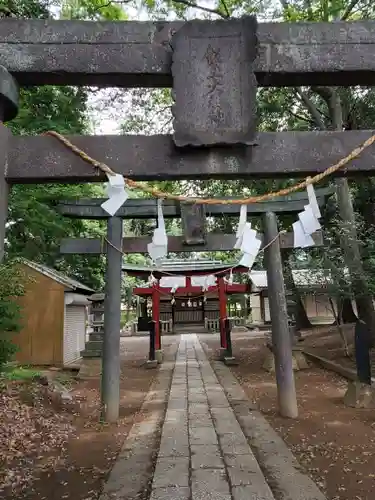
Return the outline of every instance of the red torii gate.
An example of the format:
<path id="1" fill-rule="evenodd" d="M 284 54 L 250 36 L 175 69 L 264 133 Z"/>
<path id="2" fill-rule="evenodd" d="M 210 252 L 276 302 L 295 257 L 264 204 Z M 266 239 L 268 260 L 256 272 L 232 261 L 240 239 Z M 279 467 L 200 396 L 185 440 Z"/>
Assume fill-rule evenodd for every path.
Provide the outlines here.
<path id="1" fill-rule="evenodd" d="M 126 265 L 122 268 L 128 275 L 138 277 L 144 277 L 153 273 L 154 277 L 159 280 L 163 276 L 186 276 L 186 283 L 184 287 L 179 287 L 173 295 L 190 297 L 192 300 L 198 296 L 208 295 L 217 292 L 218 296 L 219 304 L 220 346 L 223 351 L 227 351 L 227 345 L 224 322 L 227 317 L 227 295 L 241 293 L 248 293 L 251 287 L 250 283 L 241 284 L 239 283 L 226 283 L 224 279 L 231 271 L 233 274 L 248 273 L 248 269 L 237 265 L 232 266 L 227 263 L 212 265 L 198 269 L 200 270 L 188 269 L 188 263 L 192 262 L 187 260 L 187 267 L 184 269 L 175 269 L 171 268 L 154 270 L 151 268 L 136 266 Z M 152 297 L 152 319 L 155 323 L 155 346 L 156 350 L 161 350 L 160 311 L 160 299 L 162 294 L 172 294 L 172 288 L 168 287 L 161 287 L 158 281 L 151 285 L 144 287 L 135 287 L 132 294 L 149 297 Z M 208 287 L 206 291 L 202 292 L 202 287 L 192 285 L 191 280 L 191 276 L 204 276 L 206 275 L 215 275 L 217 279 L 217 285 Z"/>

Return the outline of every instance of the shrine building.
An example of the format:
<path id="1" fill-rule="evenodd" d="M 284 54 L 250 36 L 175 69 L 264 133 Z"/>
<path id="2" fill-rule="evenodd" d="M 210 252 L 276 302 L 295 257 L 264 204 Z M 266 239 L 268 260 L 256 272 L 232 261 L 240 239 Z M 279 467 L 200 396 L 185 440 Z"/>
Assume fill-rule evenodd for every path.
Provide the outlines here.
<path id="1" fill-rule="evenodd" d="M 187 327 L 192 331 L 199 330 L 215 323 L 223 336 L 224 335 L 222 321 L 227 318 L 227 296 L 233 294 L 247 294 L 250 290 L 247 275 L 248 270 L 235 264 L 209 260 L 164 260 L 157 269 L 151 267 L 127 264 L 123 264 L 123 271 L 130 275 L 149 281 L 147 286 L 134 288 L 133 295 L 148 299 L 141 304 L 138 322 L 138 329 L 144 331 L 148 329 L 148 324 L 151 319 L 156 323 L 156 343 L 158 344 L 163 324 L 170 325 L 171 331 L 178 331 L 182 328 Z M 231 272 L 235 274 L 242 273 L 246 275 L 246 283 L 231 283 L 229 279 Z M 150 275 L 155 280 L 151 284 Z"/>
<path id="2" fill-rule="evenodd" d="M 133 289 L 133 295 L 141 298 L 137 312 L 137 331 L 148 331 L 150 321 L 154 321 L 156 326 L 156 342 L 160 344 L 160 336 L 164 333 L 175 333 L 207 331 L 219 331 L 224 337 L 223 320 L 231 316 L 236 320 L 242 319 L 244 325 L 251 314 L 251 323 L 254 327 L 270 323 L 266 271 L 249 270 L 232 263 L 209 260 L 180 260 L 164 259 L 159 268 L 129 264 L 123 264 L 123 272 L 149 283 L 145 286 L 140 286 Z M 319 281 L 313 284 L 314 279 L 305 283 L 304 277 L 307 272 L 312 276 L 316 273 L 309 271 L 293 271 L 294 280 L 301 293 L 304 307 L 311 322 L 326 324 L 332 323 L 334 318 L 329 306 L 329 297 Z M 230 310 L 229 303 L 230 296 L 236 296 L 241 306 L 240 312 Z M 241 275 L 243 283 L 237 283 L 230 279 L 231 271 L 233 275 Z"/>

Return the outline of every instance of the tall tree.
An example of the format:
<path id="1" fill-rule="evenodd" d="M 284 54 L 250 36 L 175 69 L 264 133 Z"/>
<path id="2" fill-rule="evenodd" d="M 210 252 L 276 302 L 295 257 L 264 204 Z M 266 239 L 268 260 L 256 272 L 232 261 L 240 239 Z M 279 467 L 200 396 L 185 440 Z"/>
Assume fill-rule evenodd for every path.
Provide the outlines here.
<path id="1" fill-rule="evenodd" d="M 373 128 L 375 97 L 372 89 L 364 88 L 297 87 L 293 89 L 259 89 L 258 94 L 259 129 L 264 130 L 333 130 L 347 130 L 355 128 Z M 174 18 L 187 19 L 193 17 L 218 18 L 236 17 L 245 13 L 257 13 L 261 20 L 275 19 L 293 22 L 302 21 L 324 21 L 329 22 L 375 17 L 375 5 L 365 0 L 281 0 L 277 3 L 253 2 L 238 0 L 218 0 L 207 3 L 191 0 L 166 0 L 159 2 L 144 0 L 143 4 L 151 19 Z M 345 218 L 342 224 L 346 237 L 342 242 L 347 263 L 350 267 L 352 285 L 357 301 L 359 314 L 370 324 L 375 324 L 373 320 L 373 307 L 369 292 L 369 279 L 363 269 L 360 258 L 360 236 L 357 232 L 350 204 L 349 187 L 346 180 L 338 180 L 337 184 L 338 192 L 337 198 L 341 216 Z M 133 93 L 133 108 L 125 127 L 126 131 L 170 132 L 170 120 L 160 120 L 161 112 L 169 116 L 170 94 L 162 90 L 138 90 Z M 234 190 L 252 193 L 260 193 L 281 187 L 284 183 L 268 180 L 261 182 L 235 182 L 215 183 L 197 182 L 191 187 L 197 195 L 230 195 Z M 357 182 L 354 185 L 356 192 L 361 194 L 362 200 L 375 200 L 375 193 L 371 180 L 365 183 Z M 367 227 L 373 223 L 373 210 L 367 208 L 360 198 L 356 203 L 363 214 Z M 367 243 L 364 248 L 368 250 L 366 269 L 373 273 L 370 248 L 374 246 Z M 157 109 L 155 115 L 159 118 L 152 122 L 152 110 L 144 114 L 145 106 L 141 104 L 145 102 L 148 110 Z M 160 130 L 161 123 L 165 124 L 164 129 Z M 290 224 L 282 220 L 280 224 Z M 177 189 L 177 185 L 169 187 Z M 185 192 L 190 190 L 184 186 Z"/>
<path id="2" fill-rule="evenodd" d="M 63 258 L 59 253 L 60 240 L 64 237 L 95 236 L 102 237 L 104 233 L 102 225 L 91 221 L 72 220 L 61 216 L 56 209 L 56 205 L 61 199 L 100 196 L 103 189 L 99 186 L 89 184 L 69 186 L 57 184 L 51 185 L 18 185 L 13 187 L 10 195 L 6 253 L 8 258 L 20 256 L 52 266 L 75 276 L 95 288 L 102 288 L 104 279 L 104 265 L 102 257 L 90 256 L 67 256 Z M 19 115 L 8 125 L 14 134 L 38 134 L 48 130 L 55 130 L 63 134 L 82 134 L 88 131 L 87 104 L 88 90 L 81 88 L 46 86 L 30 89 L 21 89 Z M 5 0 L 0 11 L 2 16 L 46 19 L 51 16 L 48 2 L 43 0 Z M 84 0 L 81 4 L 81 13 L 94 14 L 95 2 Z M 110 14 L 120 19 L 119 7 L 114 7 L 105 13 L 107 18 Z M 80 4 L 77 1 L 75 5 L 78 10 Z"/>

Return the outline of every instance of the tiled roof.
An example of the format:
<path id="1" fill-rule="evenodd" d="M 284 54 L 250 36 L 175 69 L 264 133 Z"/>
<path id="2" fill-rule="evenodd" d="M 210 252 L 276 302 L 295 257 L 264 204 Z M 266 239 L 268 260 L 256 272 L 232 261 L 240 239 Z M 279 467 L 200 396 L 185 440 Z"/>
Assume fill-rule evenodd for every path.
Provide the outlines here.
<path id="1" fill-rule="evenodd" d="M 156 267 L 131 264 L 124 263 L 122 269 L 126 272 L 141 272 L 149 273 L 154 272 L 167 273 L 165 274 L 171 273 L 200 272 L 210 272 L 224 270 L 232 267 L 236 265 L 236 263 L 230 262 L 224 262 L 207 259 L 184 260 L 182 259 L 165 259 Z"/>
<path id="2" fill-rule="evenodd" d="M 168 274 L 188 274 L 195 271 L 208 274 L 217 271 L 229 269 L 237 265 L 232 262 L 224 262 L 207 259 L 185 259 L 165 259 L 157 267 L 128 264 L 123 264 L 123 271 L 131 273 L 132 271 L 140 273 L 149 274 L 152 272 L 156 272 Z M 316 287 L 320 288 L 328 285 L 330 280 L 327 273 L 320 269 L 299 269 L 292 271 L 294 282 L 297 287 Z M 255 288 L 262 289 L 267 289 L 267 274 L 266 270 L 252 270 L 250 273 L 250 279 Z"/>

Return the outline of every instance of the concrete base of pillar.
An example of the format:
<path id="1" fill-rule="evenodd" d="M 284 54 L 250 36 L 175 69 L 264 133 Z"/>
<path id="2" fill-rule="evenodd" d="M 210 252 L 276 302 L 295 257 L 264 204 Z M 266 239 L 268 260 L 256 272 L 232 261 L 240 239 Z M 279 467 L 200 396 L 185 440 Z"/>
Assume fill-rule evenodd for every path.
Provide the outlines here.
<path id="1" fill-rule="evenodd" d="M 303 370 L 309 368 L 309 365 L 306 358 L 304 354 L 301 350 L 297 348 L 298 349 L 293 349 L 292 354 L 293 371 L 298 371 Z M 275 361 L 273 353 L 271 350 L 267 349 L 263 364 L 263 369 L 270 373 L 275 373 Z"/>
<path id="2" fill-rule="evenodd" d="M 292 354 L 293 358 L 296 362 L 299 370 L 309 369 L 309 364 L 305 355 L 302 351 L 302 350 L 297 348 L 293 348 Z"/>
<path id="3" fill-rule="evenodd" d="M 349 382 L 348 388 L 344 397 L 344 404 L 349 407 L 367 409 L 375 409 L 375 387 L 356 381 L 354 382 Z"/>
<path id="4" fill-rule="evenodd" d="M 235 357 L 229 357 L 225 356 L 224 359 L 224 361 L 225 365 L 230 366 L 237 366 L 238 364 L 238 363 Z"/>
<path id="5" fill-rule="evenodd" d="M 156 350 L 155 353 L 155 358 L 157 362 L 157 363 L 161 364 L 163 361 L 163 352 L 160 348 L 160 350 Z"/>
<path id="6" fill-rule="evenodd" d="M 221 347 L 219 353 L 219 360 L 224 361 L 224 360 L 227 355 L 227 351 L 226 349 Z"/>
<path id="7" fill-rule="evenodd" d="M 155 358 L 155 360 L 149 360 L 147 361 L 145 367 L 146 365 L 146 369 L 154 369 L 158 367 L 158 362 Z"/>
<path id="8" fill-rule="evenodd" d="M 84 357 L 82 360 L 79 372 L 77 378 L 82 380 L 96 378 L 100 378 L 102 371 L 102 358 L 90 358 Z"/>

